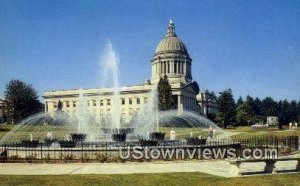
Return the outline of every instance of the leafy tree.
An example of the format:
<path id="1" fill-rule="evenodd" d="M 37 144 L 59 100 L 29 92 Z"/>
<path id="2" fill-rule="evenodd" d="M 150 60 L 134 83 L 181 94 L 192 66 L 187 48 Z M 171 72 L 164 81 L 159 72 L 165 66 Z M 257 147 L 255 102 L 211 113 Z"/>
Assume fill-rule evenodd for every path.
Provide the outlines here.
<path id="1" fill-rule="evenodd" d="M 254 99 L 249 95 L 247 95 L 245 103 L 246 102 L 249 106 L 250 108 L 252 113 L 251 114 L 253 114 L 253 112 L 252 112 L 254 107 Z"/>
<path id="2" fill-rule="evenodd" d="M 257 97 L 256 97 L 253 103 L 253 111 L 255 116 L 260 116 L 261 114 L 261 100 Z"/>
<path id="3" fill-rule="evenodd" d="M 239 97 L 236 104 L 237 108 L 240 104 L 241 106 L 244 102 L 242 97 L 240 95 Z"/>
<path id="4" fill-rule="evenodd" d="M 300 121 L 300 101 L 298 101 L 297 106 L 297 120 Z"/>
<path id="5" fill-rule="evenodd" d="M 290 122 L 293 122 L 297 120 L 297 102 L 294 100 L 293 99 L 290 103 L 289 108 L 289 116 Z"/>
<path id="6" fill-rule="evenodd" d="M 248 123 L 248 122 L 252 122 L 253 116 L 251 107 L 249 103 L 248 102 L 244 102 L 246 103 L 243 103 L 237 106 L 236 117 L 237 122 L 242 125 Z"/>
<path id="7" fill-rule="evenodd" d="M 216 120 L 223 123 L 223 127 L 226 128 L 226 126 L 230 124 L 235 121 L 236 111 L 236 107 L 234 99 L 232 94 L 232 90 L 231 89 L 227 89 L 220 93 L 220 95 L 218 99 L 218 104 L 220 108 L 219 107 L 219 112 L 217 113 Z"/>
<path id="8" fill-rule="evenodd" d="M 270 97 L 266 97 L 266 98 L 262 100 L 261 105 L 261 115 L 264 116 L 276 116 L 277 114 L 277 103 L 273 100 L 274 99 Z"/>
<path id="9" fill-rule="evenodd" d="M 282 127 L 284 124 L 288 124 L 289 122 L 288 109 L 289 111 L 289 102 L 286 100 L 282 101 L 280 100 L 277 105 L 277 114 L 279 122 L 279 129 L 282 129 Z"/>
<path id="10" fill-rule="evenodd" d="M 42 109 L 42 105 L 38 99 L 38 97 L 37 93 L 32 86 L 20 80 L 11 80 L 6 86 L 5 94 L 5 98 L 7 101 L 8 105 L 8 109 L 10 114 L 9 118 L 14 121 L 17 122 L 24 118 L 28 117 L 28 116 L 41 111 Z"/>
<path id="11" fill-rule="evenodd" d="M 159 110 L 164 111 L 169 110 L 171 109 L 173 104 L 171 88 L 170 84 L 169 84 L 167 76 L 165 75 L 162 79 L 161 77 L 158 83 L 158 104 Z"/>

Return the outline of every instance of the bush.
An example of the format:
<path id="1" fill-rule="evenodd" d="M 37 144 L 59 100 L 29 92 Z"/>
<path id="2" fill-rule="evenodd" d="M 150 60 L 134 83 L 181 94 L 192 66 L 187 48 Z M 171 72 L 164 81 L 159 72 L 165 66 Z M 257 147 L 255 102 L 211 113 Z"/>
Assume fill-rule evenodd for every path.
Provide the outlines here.
<path id="1" fill-rule="evenodd" d="M 205 145 L 206 144 L 206 140 L 208 140 L 204 138 L 190 137 L 188 138 L 186 138 L 188 146 L 189 145 Z"/>
<path id="2" fill-rule="evenodd" d="M 150 138 L 151 140 L 162 141 L 165 139 L 165 133 L 161 132 L 154 132 L 150 133 Z"/>
<path id="3" fill-rule="evenodd" d="M 96 160 L 101 162 L 102 163 L 109 161 L 108 160 L 108 156 L 105 154 L 99 153 L 94 154 L 96 155 Z"/>

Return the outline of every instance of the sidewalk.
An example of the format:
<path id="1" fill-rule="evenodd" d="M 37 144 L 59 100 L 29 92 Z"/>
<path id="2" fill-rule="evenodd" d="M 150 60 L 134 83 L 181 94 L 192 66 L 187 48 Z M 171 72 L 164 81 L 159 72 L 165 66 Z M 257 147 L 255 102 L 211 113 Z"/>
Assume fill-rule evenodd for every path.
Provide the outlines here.
<path id="1" fill-rule="evenodd" d="M 5 175 L 51 175 L 74 174 L 123 174 L 146 173 L 161 173 L 184 172 L 201 172 L 224 177 L 234 177 L 231 173 L 231 167 L 227 161 L 221 160 L 215 161 L 194 161 L 172 162 L 155 162 L 135 163 L 131 162 L 125 163 L 80 163 L 58 164 L 37 164 L 15 163 L 6 163 L 0 164 L 0 174 Z M 249 170 L 254 171 L 262 169 L 264 167 L 264 163 L 252 163 L 247 165 L 244 163 L 241 168 L 245 170 Z M 291 162 L 279 162 L 275 165 L 279 168 L 294 168 L 295 163 Z"/>

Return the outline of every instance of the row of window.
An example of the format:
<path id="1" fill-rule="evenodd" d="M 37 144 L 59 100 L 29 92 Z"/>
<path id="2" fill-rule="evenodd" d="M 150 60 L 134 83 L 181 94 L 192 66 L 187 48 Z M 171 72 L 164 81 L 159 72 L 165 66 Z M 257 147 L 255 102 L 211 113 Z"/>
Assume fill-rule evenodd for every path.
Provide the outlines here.
<path id="1" fill-rule="evenodd" d="M 133 100 L 135 99 L 132 98 L 128 98 L 128 104 L 131 105 L 133 104 Z M 139 98 L 135 98 L 136 105 L 137 104 L 141 104 L 141 99 Z M 121 104 L 124 105 L 126 104 L 126 100 L 125 98 L 121 98 Z M 97 100 L 92 100 L 92 104 L 93 106 L 97 106 Z M 107 99 L 106 102 L 107 105 L 111 105 L 111 99 Z M 104 106 L 104 100 L 100 100 L 99 104 L 100 106 Z M 146 97 L 144 97 L 144 104 L 147 104 L 148 102 L 148 98 Z M 66 101 L 66 107 L 70 107 L 70 101 Z M 72 106 L 75 107 L 76 107 L 76 101 L 72 101 Z M 54 108 L 57 108 L 58 107 L 58 103 L 54 103 Z M 90 106 L 90 101 L 87 101 L 87 106 Z"/>
<path id="2" fill-rule="evenodd" d="M 111 109 L 105 109 L 107 110 L 103 109 L 100 109 L 100 116 L 110 115 L 111 113 Z M 129 108 L 128 113 L 131 117 L 134 113 L 135 113 L 139 114 L 140 112 L 140 108 L 137 108 L 135 111 L 133 108 Z M 121 114 L 123 116 L 127 115 L 126 114 L 126 110 L 124 109 L 122 109 Z M 71 111 L 74 113 L 76 113 L 76 110 Z M 94 110 L 94 114 L 96 114 L 96 110 Z M 70 111 L 67 111 L 65 112 L 70 113 Z"/>

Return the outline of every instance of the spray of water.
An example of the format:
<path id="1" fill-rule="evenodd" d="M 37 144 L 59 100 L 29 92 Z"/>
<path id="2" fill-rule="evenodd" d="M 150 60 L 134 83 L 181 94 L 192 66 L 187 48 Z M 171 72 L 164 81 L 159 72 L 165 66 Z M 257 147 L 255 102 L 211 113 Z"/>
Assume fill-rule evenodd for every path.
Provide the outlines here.
<path id="1" fill-rule="evenodd" d="M 105 117 L 100 117 L 93 114 L 88 106 L 88 101 L 90 101 L 87 96 L 85 90 L 79 89 L 78 104 L 76 108 L 76 112 L 70 115 L 63 112 L 56 112 L 47 114 L 43 113 L 39 113 L 26 118 L 17 125 L 0 140 L 0 143 L 12 141 L 20 141 L 20 139 L 29 139 L 31 135 L 33 139 L 43 140 L 48 132 L 51 131 L 55 138 L 62 139 L 74 132 L 87 134 L 86 141 L 103 141 L 112 139 L 103 133 L 103 128 L 118 129 L 118 131 L 123 127 L 134 128 L 131 139 L 136 140 L 140 138 L 147 138 L 147 133 L 157 131 L 168 132 L 172 129 L 185 132 L 182 136 L 191 135 L 190 131 L 206 136 L 209 126 L 216 130 L 215 135 L 219 137 L 226 138 L 229 136 L 213 122 L 198 114 L 185 111 L 182 112 L 174 111 L 159 112 L 158 105 L 157 84 L 149 85 L 148 101 L 141 104 L 141 113 L 134 113 L 130 121 L 122 121 L 120 105 L 121 100 L 120 95 L 119 68 L 119 59 L 115 51 L 112 46 L 111 42 L 108 42 L 102 55 L 100 60 L 102 72 L 102 88 L 111 87 L 113 95 L 109 97 L 105 100 L 105 96 L 100 95 L 99 99 L 104 100 L 109 107 L 106 109 L 111 109 Z"/>
<path id="2" fill-rule="evenodd" d="M 105 50 L 101 58 L 101 65 L 103 70 L 102 75 L 102 89 L 106 86 L 112 87 L 113 90 L 112 103 L 109 103 L 111 108 L 110 114 L 111 128 L 115 128 L 120 129 L 121 125 L 121 120 L 120 99 L 120 94 L 119 73 L 119 59 L 115 51 L 112 46 L 112 42 L 108 42 L 106 45 Z M 105 101 L 110 102 L 109 98 Z"/>

